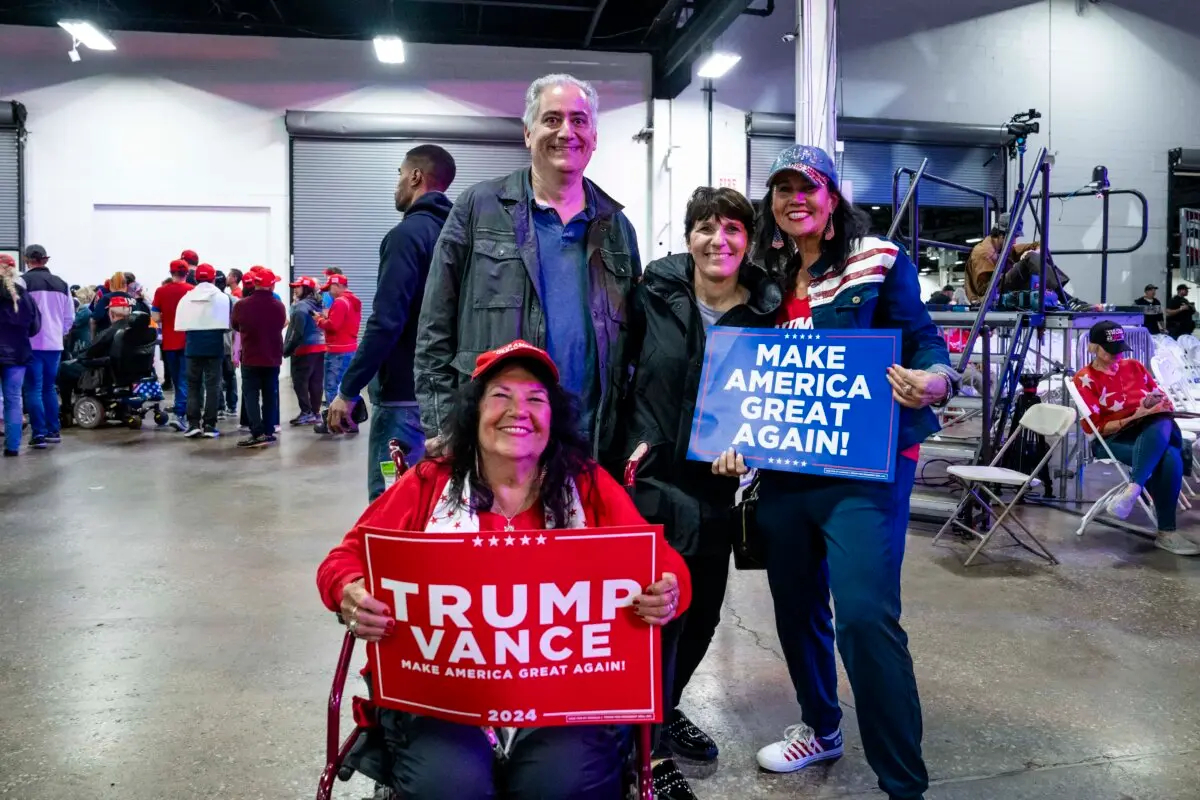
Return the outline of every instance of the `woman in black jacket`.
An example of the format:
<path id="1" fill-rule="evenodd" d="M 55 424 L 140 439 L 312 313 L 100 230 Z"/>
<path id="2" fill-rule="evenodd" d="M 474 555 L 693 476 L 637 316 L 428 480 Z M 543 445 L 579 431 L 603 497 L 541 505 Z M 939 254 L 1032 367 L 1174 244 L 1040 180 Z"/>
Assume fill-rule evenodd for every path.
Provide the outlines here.
<path id="1" fill-rule="evenodd" d="M 754 210 L 746 198 L 734 189 L 702 187 L 695 191 L 684 214 L 687 251 L 649 263 L 634 295 L 630 339 L 633 370 L 625 407 L 625 451 L 636 474 L 634 500 L 647 521 L 664 525 L 667 539 L 686 559 L 694 580 L 694 600 L 688 615 L 663 629 L 664 701 L 670 710 L 656 756 L 667 756 L 667 749 L 690 760 L 713 761 L 719 752 L 714 741 L 689 721 L 678 708 L 682 692 L 706 653 L 718 623 L 728 578 L 733 526 L 731 510 L 739 480 L 713 475 L 710 463 L 686 460 L 708 329 L 715 325 L 742 327 L 771 327 L 782 293 L 762 269 L 747 260 L 747 246 L 753 234 Z M 655 795 L 666 800 L 688 800 L 695 797 L 669 757 L 655 765 Z"/>
<path id="2" fill-rule="evenodd" d="M 4 442 L 4 457 L 18 456 L 23 423 L 22 391 L 26 366 L 32 355 L 30 339 L 40 331 L 41 317 L 37 307 L 24 288 L 16 280 L 15 265 L 0 264 L 0 392 L 3 396 Z"/>

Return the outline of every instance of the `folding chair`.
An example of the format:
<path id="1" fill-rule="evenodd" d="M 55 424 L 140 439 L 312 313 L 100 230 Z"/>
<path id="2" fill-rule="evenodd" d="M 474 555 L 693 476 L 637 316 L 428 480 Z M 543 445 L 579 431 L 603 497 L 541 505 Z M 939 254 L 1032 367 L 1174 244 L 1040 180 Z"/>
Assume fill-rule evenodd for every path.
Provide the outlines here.
<path id="1" fill-rule="evenodd" d="M 1097 463 L 1102 463 L 1113 467 L 1121 477 L 1122 481 L 1108 490 L 1089 508 L 1076 531 L 1077 536 L 1082 536 L 1086 527 L 1098 516 L 1106 512 L 1107 503 L 1116 494 L 1120 492 L 1131 479 L 1127 467 L 1114 456 L 1108 444 L 1090 422 L 1091 411 L 1071 377 L 1063 376 L 1066 389 L 1080 416 L 1081 427 L 1085 435 L 1085 458 L 1091 454 L 1093 441 L 1099 441 L 1107 457 L 1093 459 Z M 1157 517 L 1147 494 L 1144 490 L 1137 500 L 1157 530 Z M 1153 536 L 1153 532 L 1118 520 L 1112 520 L 1116 525 Z"/>
<path id="2" fill-rule="evenodd" d="M 1071 408 L 1042 402 L 1027 409 L 1018 423 L 1018 429 L 1012 432 L 989 465 L 951 465 L 946 472 L 964 485 L 963 497 L 955 511 L 933 539 L 934 545 L 952 528 L 958 528 L 981 540 L 964 562 L 964 566 L 969 566 L 1001 527 L 1020 546 L 1055 565 L 1059 561 L 1013 512 L 1028 490 L 1040 483 L 1035 477 L 1050 460 L 1076 421 L 1076 411 Z M 1026 431 L 1046 437 L 1048 444 L 1047 452 L 1029 474 L 999 466 L 1009 448 Z M 958 516 L 973 499 L 989 510 L 1001 506 L 990 528 L 982 532 L 961 521 Z M 1007 505 L 992 489 L 993 484 L 1016 489 L 1016 493 Z M 1009 521 L 1021 529 L 1036 546 L 1032 547 L 1019 537 Z"/>

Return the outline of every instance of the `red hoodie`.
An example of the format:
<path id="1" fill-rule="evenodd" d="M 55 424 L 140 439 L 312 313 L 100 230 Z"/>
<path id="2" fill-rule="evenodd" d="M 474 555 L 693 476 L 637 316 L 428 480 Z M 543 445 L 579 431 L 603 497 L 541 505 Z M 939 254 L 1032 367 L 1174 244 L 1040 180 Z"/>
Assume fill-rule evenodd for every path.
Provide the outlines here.
<path id="1" fill-rule="evenodd" d="M 361 300 L 348 290 L 335 300 L 325 316 L 317 318 L 318 325 L 325 333 L 326 353 L 351 353 L 355 351 L 361 322 L 362 310 Z"/>

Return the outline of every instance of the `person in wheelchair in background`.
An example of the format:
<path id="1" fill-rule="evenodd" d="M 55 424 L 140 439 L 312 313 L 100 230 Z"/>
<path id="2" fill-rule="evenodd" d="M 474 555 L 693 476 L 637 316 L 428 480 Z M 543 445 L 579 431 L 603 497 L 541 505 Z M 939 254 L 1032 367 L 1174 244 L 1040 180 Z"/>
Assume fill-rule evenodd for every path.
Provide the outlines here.
<path id="1" fill-rule="evenodd" d="M 394 631 L 393 610 L 367 593 L 363 526 L 402 530 L 481 532 L 646 524 L 623 488 L 589 458 L 590 446 L 581 434 L 574 400 L 559 384 L 559 371 L 547 353 L 521 340 L 479 356 L 471 380 L 460 388 L 442 433 L 446 444 L 441 456 L 420 463 L 369 506 L 355 526 L 319 566 L 317 581 L 323 603 L 341 616 L 353 634 L 368 641 L 380 641 Z M 545 800 L 617 800 L 621 795 L 629 739 L 627 726 L 580 726 L 492 730 L 381 708 L 377 714 L 387 752 L 382 775 L 368 775 L 398 791 L 405 800 L 471 800 L 501 796 Z M 690 579 L 685 562 L 659 535 L 656 555 L 665 572 L 632 603 L 645 623 L 661 627 L 684 612 L 690 603 Z M 373 669 L 373 654 L 369 650 L 367 670 Z"/>
<path id="2" fill-rule="evenodd" d="M 158 337 L 149 324 L 149 313 L 133 313 L 134 302 L 131 298 L 115 295 L 109 298 L 107 314 L 109 323 L 76 358 L 61 363 L 56 380 L 65 417 L 70 414 L 76 397 L 89 394 L 114 403 L 102 403 L 99 411 L 132 424 L 135 419 L 140 424 L 143 402 L 162 400 L 161 391 L 153 377 L 153 349 Z M 86 427 L 96 427 L 89 420 L 76 420 Z M 95 378 L 89 377 L 89 370 L 96 370 Z M 97 426 L 104 421 L 102 417 L 95 420 Z M 156 408 L 156 422 L 159 415 Z"/>

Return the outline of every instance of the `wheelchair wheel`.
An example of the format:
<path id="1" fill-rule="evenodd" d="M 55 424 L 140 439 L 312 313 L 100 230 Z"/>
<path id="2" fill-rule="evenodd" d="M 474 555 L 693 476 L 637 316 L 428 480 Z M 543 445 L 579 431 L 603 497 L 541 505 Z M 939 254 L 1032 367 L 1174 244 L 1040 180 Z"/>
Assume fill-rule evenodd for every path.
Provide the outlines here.
<path id="1" fill-rule="evenodd" d="M 79 426 L 85 429 L 95 429 L 101 426 L 106 420 L 106 412 L 99 400 L 93 397 L 81 397 L 74 403 L 74 419 Z"/>
<path id="2" fill-rule="evenodd" d="M 167 425 L 169 421 L 169 416 L 166 412 L 159 412 L 155 413 L 154 418 L 155 423 L 160 427 Z"/>
<path id="3" fill-rule="evenodd" d="M 128 427 L 133 430 L 141 429 L 143 425 L 143 418 L 135 415 L 128 418 L 127 423 Z"/>

